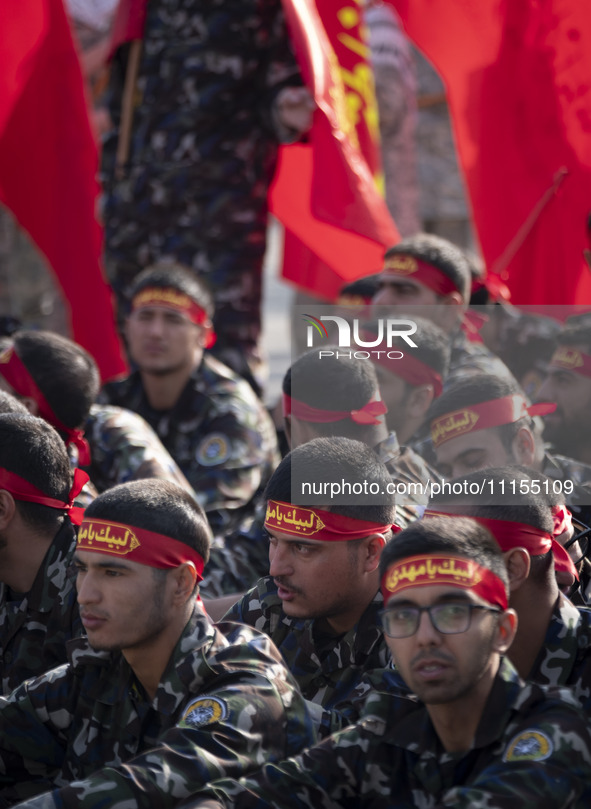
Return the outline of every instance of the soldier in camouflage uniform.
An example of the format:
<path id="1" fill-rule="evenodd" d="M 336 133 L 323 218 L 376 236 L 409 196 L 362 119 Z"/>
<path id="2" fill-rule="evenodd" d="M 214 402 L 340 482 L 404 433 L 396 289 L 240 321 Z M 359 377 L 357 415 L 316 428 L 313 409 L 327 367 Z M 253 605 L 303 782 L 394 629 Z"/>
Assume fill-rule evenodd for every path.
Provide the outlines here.
<path id="1" fill-rule="evenodd" d="M 215 533 L 225 533 L 237 526 L 253 506 L 257 493 L 262 490 L 278 460 L 275 430 L 267 412 L 246 382 L 203 350 L 214 342 L 211 319 L 213 308 L 211 297 L 202 283 L 183 267 L 167 265 L 148 269 L 138 276 L 133 286 L 132 311 L 127 321 L 127 334 L 131 356 L 139 369 L 123 380 L 109 383 L 103 387 L 101 401 L 131 409 L 143 417 L 155 431 L 194 489 Z"/>
<path id="2" fill-rule="evenodd" d="M 213 627 L 196 595 L 204 563 L 207 559 L 210 532 L 203 511 L 188 494 L 169 482 L 152 480 L 123 484 L 102 494 L 88 508 L 79 531 L 74 563 L 78 602 L 87 637 L 68 645 L 69 663 L 21 685 L 10 696 L 0 699 L 0 724 L 11 731 L 0 738 L 0 806 L 24 800 L 26 806 L 124 807 L 170 807 L 214 778 L 246 774 L 270 758 L 276 760 L 295 753 L 314 740 L 305 705 L 291 677 L 269 639 L 253 629 L 233 625 Z"/>
<path id="3" fill-rule="evenodd" d="M 448 389 L 458 381 L 478 373 L 493 373 L 513 380 L 513 376 L 503 362 L 481 343 L 469 341 L 466 333 L 462 328 L 462 320 L 470 301 L 471 275 L 469 261 L 458 247 L 445 239 L 429 234 L 419 234 L 404 240 L 386 251 L 378 289 L 372 301 L 375 317 L 381 317 L 395 309 L 411 315 L 415 313 L 432 320 L 449 335 L 451 342 L 451 353 L 448 373 L 445 382 L 444 389 Z"/>
<path id="4" fill-rule="evenodd" d="M 122 99 L 130 45 L 117 51 L 111 69 L 108 104 L 114 127 L 103 148 L 107 272 L 119 300 L 129 303 L 129 286 L 139 271 L 162 258 L 173 258 L 189 266 L 199 276 L 207 279 L 216 300 L 215 328 L 218 335 L 215 353 L 243 376 L 249 376 L 248 359 L 256 363 L 260 330 L 261 274 L 266 242 L 268 188 L 275 170 L 279 142 L 294 140 L 309 125 L 310 111 L 305 107 L 304 123 L 294 119 L 292 105 L 307 96 L 290 45 L 280 0 L 215 0 L 206 4 L 188 3 L 184 0 L 149 0 L 133 104 L 133 118 L 128 157 L 118 166 L 117 151 L 121 146 Z"/>
<path id="5" fill-rule="evenodd" d="M 66 641 L 82 633 L 73 585 L 66 576 L 76 542 L 74 528 L 68 515 L 73 497 L 87 477 L 78 470 L 75 487 L 64 442 L 47 423 L 28 414 L 0 414 L 0 499 L 2 506 L 0 553 L 0 692 L 7 695 L 22 682 L 66 661 Z"/>
<path id="6" fill-rule="evenodd" d="M 269 544 L 269 574 L 228 611 L 226 618 L 253 626 L 269 635 L 279 649 L 306 699 L 311 702 L 324 731 L 330 724 L 329 710 L 348 696 L 366 671 L 385 666 L 388 658 L 387 650 L 377 623 L 377 614 L 382 605 L 377 570 L 381 549 L 392 533 L 395 509 L 392 495 L 385 494 L 391 481 L 388 471 L 366 444 L 344 438 L 316 438 L 294 449 L 279 465 L 266 488 L 267 506 L 265 523 Z M 376 482 L 384 496 L 369 498 L 365 494 L 333 500 L 326 493 L 317 496 L 306 493 L 305 501 L 314 508 L 293 506 L 292 492 L 300 491 L 300 484 L 312 481 L 323 486 L 343 479 L 351 483 Z"/>
<path id="7" fill-rule="evenodd" d="M 508 578 L 501 552 L 487 530 L 470 519 L 417 521 L 385 548 L 380 567 L 385 608 L 382 620 L 389 648 L 401 674 L 415 696 L 403 696 L 399 690 L 399 676 L 392 670 L 389 690 L 372 694 L 359 722 L 291 760 L 266 766 L 259 772 L 240 781 L 224 780 L 213 784 L 182 805 L 183 809 L 214 809 L 234 807 L 305 809 L 312 807 L 400 807 L 404 809 L 438 809 L 449 806 L 472 809 L 585 809 L 591 799 L 591 729 L 569 690 L 522 682 L 508 660 L 501 660 L 515 633 L 515 613 L 507 607 Z"/>

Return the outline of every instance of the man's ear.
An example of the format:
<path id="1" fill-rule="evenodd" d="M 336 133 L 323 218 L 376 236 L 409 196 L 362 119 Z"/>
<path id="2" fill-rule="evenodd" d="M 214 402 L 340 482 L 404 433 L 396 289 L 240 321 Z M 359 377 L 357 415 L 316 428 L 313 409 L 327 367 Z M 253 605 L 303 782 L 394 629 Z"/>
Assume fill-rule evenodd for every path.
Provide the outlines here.
<path id="1" fill-rule="evenodd" d="M 516 463 L 520 465 L 530 467 L 534 463 L 536 446 L 534 436 L 531 430 L 527 427 L 521 427 L 514 438 L 512 444 L 512 453 Z"/>
<path id="2" fill-rule="evenodd" d="M 379 533 L 375 533 L 366 538 L 365 543 L 365 547 L 366 553 L 364 561 L 364 568 L 365 572 L 372 572 L 378 568 L 382 550 L 385 545 L 385 537 Z"/>
<path id="3" fill-rule="evenodd" d="M 412 388 L 406 400 L 405 409 L 408 415 L 414 418 L 424 419 L 425 416 L 434 398 L 434 389 L 432 384 L 422 384 Z"/>
<path id="4" fill-rule="evenodd" d="M 507 609 L 499 616 L 497 628 L 497 634 L 494 645 L 494 651 L 500 654 L 505 654 L 513 642 L 517 629 L 518 620 L 516 611 L 512 609 Z"/>
<path id="5" fill-rule="evenodd" d="M 35 416 L 39 416 L 39 410 L 37 401 L 31 397 L 18 397 L 21 402 L 27 409 L 31 415 Z"/>
<path id="6" fill-rule="evenodd" d="M 197 581 L 197 572 L 194 563 L 189 561 L 182 564 L 171 571 L 171 576 L 173 581 L 172 594 L 173 601 L 180 605 L 184 604 L 192 595 Z"/>
<path id="7" fill-rule="evenodd" d="M 4 530 L 14 518 L 16 511 L 16 504 L 12 495 L 4 489 L 0 489 L 0 530 Z"/>
<path id="8" fill-rule="evenodd" d="M 517 547 L 503 553 L 504 558 L 509 578 L 509 585 L 510 593 L 518 590 L 528 578 L 531 566 L 531 559 L 529 553 L 523 548 Z"/>

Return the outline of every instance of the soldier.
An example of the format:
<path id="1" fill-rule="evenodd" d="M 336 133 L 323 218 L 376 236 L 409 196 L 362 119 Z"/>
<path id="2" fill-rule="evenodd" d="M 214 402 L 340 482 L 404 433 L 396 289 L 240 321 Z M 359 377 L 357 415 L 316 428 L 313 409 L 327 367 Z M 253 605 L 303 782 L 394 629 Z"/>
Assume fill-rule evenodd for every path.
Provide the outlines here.
<path id="1" fill-rule="evenodd" d="M 501 552 L 487 530 L 472 520 L 443 518 L 416 522 L 385 547 L 380 566 L 384 605 L 382 625 L 397 671 L 390 671 L 389 689 L 370 696 L 360 721 L 289 761 L 270 765 L 239 782 L 226 780 L 213 784 L 182 805 L 183 809 L 218 809 L 222 807 L 276 807 L 280 809 L 307 809 L 311 807 L 456 807 L 460 809 L 585 809 L 591 799 L 591 729 L 569 690 L 523 682 L 504 656 L 515 635 L 516 613 L 507 607 L 508 578 Z M 414 697 L 402 696 L 401 686 L 410 688 Z"/>
<path id="2" fill-rule="evenodd" d="M 203 511 L 185 491 L 167 481 L 149 480 L 120 485 L 100 495 L 88 508 L 79 531 L 74 563 L 78 603 L 87 636 L 69 644 L 67 664 L 26 682 L 0 702 L 0 725 L 6 730 L 0 737 L 0 800 L 4 805 L 28 798 L 24 805 L 49 807 L 152 806 L 170 807 L 215 777 L 243 775 L 269 758 L 278 759 L 296 752 L 314 739 L 305 706 L 275 647 L 260 632 L 240 625 L 213 627 L 198 597 L 198 585 L 208 554 L 210 531 Z"/>
<path id="3" fill-rule="evenodd" d="M 544 439 L 550 442 L 554 450 L 587 464 L 591 463 L 591 430 L 588 425 L 591 402 L 591 325 L 583 323 L 567 327 L 557 336 L 558 345 L 550 361 L 546 377 L 537 395 L 540 400 L 546 399 L 557 403 L 556 411 L 544 417 Z"/>
<path id="4" fill-rule="evenodd" d="M 328 710 L 346 698 L 367 671 L 382 667 L 387 662 L 387 650 L 377 624 L 377 614 L 382 605 L 378 576 L 378 567 L 381 550 L 392 534 L 395 511 L 393 496 L 387 493 L 392 484 L 388 471 L 366 444 L 348 438 L 316 438 L 294 449 L 280 464 L 267 485 L 265 495 L 267 502 L 265 525 L 269 541 L 269 573 L 227 612 L 226 619 L 245 623 L 267 633 L 278 647 L 306 699 L 314 703 L 316 716 L 322 719 L 324 733 L 332 720 Z M 331 496 L 325 488 L 342 481 L 357 489 L 374 485 L 383 495 L 370 497 L 366 494 Z"/>
<path id="5" fill-rule="evenodd" d="M 470 342 L 461 326 L 470 299 L 471 279 L 470 264 L 461 250 L 449 241 L 430 234 L 418 234 L 402 241 L 386 251 L 378 290 L 373 299 L 374 313 L 377 317 L 386 307 L 399 309 L 407 313 L 416 312 L 432 320 L 450 336 L 451 344 L 450 366 L 445 385 L 446 389 L 462 379 L 477 373 L 493 373 L 513 379 L 505 364 L 481 343 Z"/>
<path id="6" fill-rule="evenodd" d="M 280 0 L 228 0 L 210 5 L 188 4 L 182 0 L 121 3 L 121 7 L 148 7 L 140 41 L 119 48 L 112 63 L 107 98 L 114 127 L 103 146 L 107 272 L 121 304 L 129 303 L 129 285 L 141 270 L 165 257 L 185 263 L 196 275 L 207 280 L 215 299 L 216 356 L 260 388 L 260 358 L 258 351 L 263 260 L 266 243 L 268 186 L 274 174 L 279 144 L 297 139 L 311 121 L 310 97 L 302 82 L 291 48 Z"/>
<path id="7" fill-rule="evenodd" d="M 184 267 L 167 265 L 147 269 L 135 279 L 132 292 L 132 310 L 126 322 L 126 331 L 130 354 L 138 369 L 125 379 L 105 384 L 101 397 L 103 401 L 130 409 L 142 416 L 153 428 L 194 489 L 207 514 L 214 532 L 225 533 L 231 530 L 248 514 L 257 493 L 261 492 L 278 460 L 275 430 L 267 412 L 250 387 L 232 371 L 204 351 L 214 340 L 212 329 L 213 302 L 203 283 Z"/>
<path id="8" fill-rule="evenodd" d="M 92 480 L 92 487 L 84 487 L 83 493 L 85 505 L 99 492 L 123 482 L 151 477 L 171 480 L 196 496 L 187 480 L 151 428 L 138 415 L 122 408 L 93 404 L 99 389 L 99 373 L 93 358 L 80 346 L 64 337 L 50 332 L 21 330 L 14 334 L 0 358 L 0 385 L 9 389 L 25 403 L 30 412 L 45 419 L 61 434 L 69 449 L 73 466 L 83 466 Z"/>
<path id="9" fill-rule="evenodd" d="M 82 633 L 73 584 L 67 579 L 67 569 L 74 551 L 76 539 L 71 519 L 81 516 L 72 510 L 73 500 L 87 476 L 78 469 L 73 483 L 69 459 L 63 442 L 55 430 L 42 420 L 27 414 L 3 412 L 0 419 L 0 693 L 7 694 L 24 681 L 66 661 L 65 642 Z"/>
<path id="10" fill-rule="evenodd" d="M 576 607 L 559 591 L 555 569 L 575 573 L 570 557 L 554 537 L 555 530 L 552 511 L 537 481 L 537 487 L 527 472 L 516 467 L 504 467 L 466 475 L 462 480 L 475 491 L 477 486 L 484 494 L 468 498 L 460 498 L 452 493 L 440 494 L 425 513 L 425 519 L 434 513 L 470 516 L 491 532 L 504 555 L 509 577 L 509 603 L 518 615 L 518 627 L 514 642 L 508 652 L 508 656 L 522 678 L 538 683 L 570 687 L 586 712 L 591 712 L 591 610 Z M 502 496 L 502 491 L 509 493 L 514 480 L 517 484 L 515 497 Z"/>

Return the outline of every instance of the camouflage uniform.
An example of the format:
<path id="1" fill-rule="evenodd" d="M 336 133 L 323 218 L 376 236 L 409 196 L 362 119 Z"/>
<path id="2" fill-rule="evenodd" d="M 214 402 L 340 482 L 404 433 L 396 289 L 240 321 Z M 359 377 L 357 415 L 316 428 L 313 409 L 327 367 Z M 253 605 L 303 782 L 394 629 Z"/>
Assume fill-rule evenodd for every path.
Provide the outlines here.
<path id="1" fill-rule="evenodd" d="M 237 360 L 242 346 L 249 350 L 256 345 L 260 332 L 261 275 L 266 244 L 267 191 L 275 170 L 279 142 L 294 136 L 278 125 L 274 113 L 274 100 L 283 87 L 302 83 L 290 46 L 280 0 L 209 0 L 206 4 L 185 0 L 149 0 L 135 100 L 129 159 L 120 180 L 114 174 L 127 48 L 119 49 L 111 70 L 108 105 L 115 128 L 103 147 L 103 178 L 106 200 L 104 213 L 108 275 L 119 300 L 125 300 L 128 285 L 139 271 L 161 257 L 174 257 L 205 278 L 215 294 L 216 312 L 214 324 L 218 339 L 215 350 L 221 357 L 233 348 Z"/>
<path id="2" fill-rule="evenodd" d="M 79 618 L 75 587 L 67 575 L 67 570 L 77 542 L 71 522 L 67 518 L 49 546 L 30 591 L 19 600 L 8 589 L 5 584 L 0 583 L 0 671 L 2 694 L 8 694 L 26 679 L 40 674 L 65 662 L 67 658 L 65 645 L 68 640 L 82 634 L 82 626 Z"/>
<path id="3" fill-rule="evenodd" d="M 591 520 L 591 466 L 565 456 L 545 453 L 541 472 L 553 480 L 565 482 L 570 480 L 575 484 L 571 494 L 564 493 L 566 504 L 576 518 L 588 525 Z"/>
<path id="4" fill-rule="evenodd" d="M 451 351 L 449 371 L 444 381 L 444 391 L 448 390 L 458 382 L 478 374 L 484 373 L 502 377 L 512 382 L 516 381 L 504 362 L 500 359 L 483 344 L 471 342 L 463 330 L 458 330 L 451 338 Z"/>
<path id="5" fill-rule="evenodd" d="M 214 358 L 206 354 L 200 366 L 195 369 L 174 407 L 167 411 L 156 411 L 149 404 L 145 395 L 140 375 L 137 371 L 122 381 L 107 383 L 101 395 L 102 400 L 132 410 L 142 416 L 154 430 L 189 482 L 206 512 L 213 530 L 222 533 L 234 529 L 254 505 L 253 499 L 264 487 L 279 460 L 274 427 L 266 410 L 247 383 Z"/>
<path id="6" fill-rule="evenodd" d="M 127 409 L 111 406 L 94 404 L 84 425 L 85 436 L 91 449 L 91 465 L 85 469 L 99 493 L 118 484 L 146 478 L 158 478 L 168 480 L 183 488 L 196 498 L 195 493 L 185 477 L 150 426 L 138 415 Z"/>
<path id="7" fill-rule="evenodd" d="M 509 663 L 504 663 L 493 685 L 470 751 L 463 753 L 445 753 L 423 703 L 386 694 L 375 694 L 368 702 L 362 720 L 290 761 L 270 765 L 239 783 L 227 779 L 209 787 L 192 800 L 183 802 L 182 807 L 233 807 L 299 809 L 314 807 L 371 807 L 375 809 L 442 809 L 447 806 L 463 809 L 587 809 L 591 801 L 591 729 L 568 690 L 523 683 Z"/>
<path id="8" fill-rule="evenodd" d="M 295 678 L 304 697 L 318 707 L 312 710 L 324 733 L 330 718 L 329 713 L 334 706 L 346 700 L 367 671 L 384 668 L 390 655 L 377 619 L 383 603 L 380 591 L 368 606 L 355 627 L 343 635 L 337 637 L 320 631 L 314 619 L 300 619 L 286 616 L 273 579 L 268 576 L 259 581 L 256 586 L 229 610 L 225 618 L 252 626 L 269 635 L 279 650 Z"/>
<path id="9" fill-rule="evenodd" d="M 95 652 L 84 638 L 70 644 L 70 663 L 22 685 L 7 698 L 0 699 L 0 722 L 11 731 L 0 738 L 0 805 L 31 797 L 27 806 L 96 809 L 100 807 L 170 807 L 214 778 L 238 777 L 259 767 L 270 758 L 277 760 L 296 753 L 315 740 L 304 703 L 278 653 L 267 638 L 249 628 L 233 625 L 213 626 L 201 608 L 197 605 L 167 665 L 153 702 L 149 700 L 121 653 Z"/>

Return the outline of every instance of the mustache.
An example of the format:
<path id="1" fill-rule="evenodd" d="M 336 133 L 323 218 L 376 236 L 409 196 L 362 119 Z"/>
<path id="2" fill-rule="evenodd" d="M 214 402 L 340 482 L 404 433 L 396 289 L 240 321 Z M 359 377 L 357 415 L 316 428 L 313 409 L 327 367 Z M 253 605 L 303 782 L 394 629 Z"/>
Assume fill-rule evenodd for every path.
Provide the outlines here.
<path id="1" fill-rule="evenodd" d="M 284 578 L 286 577 L 278 576 L 273 579 L 274 583 L 278 586 L 283 587 L 297 594 L 302 594 L 302 592 L 299 588 L 295 587 L 289 583 L 290 582 Z"/>

